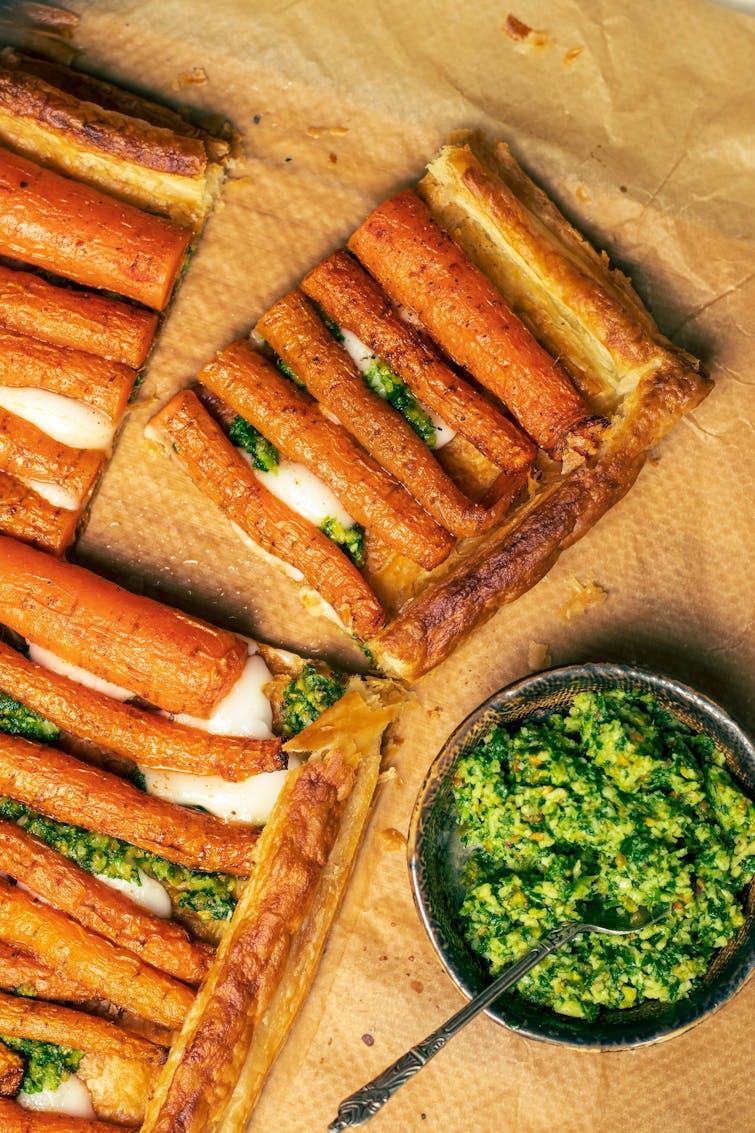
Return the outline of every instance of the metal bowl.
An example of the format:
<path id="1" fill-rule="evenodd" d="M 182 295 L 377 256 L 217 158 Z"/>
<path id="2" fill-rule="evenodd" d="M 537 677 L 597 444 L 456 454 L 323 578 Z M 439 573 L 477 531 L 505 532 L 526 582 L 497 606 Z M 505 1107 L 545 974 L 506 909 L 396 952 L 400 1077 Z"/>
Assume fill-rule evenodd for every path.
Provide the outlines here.
<path id="1" fill-rule="evenodd" d="M 432 942 L 449 975 L 465 995 L 471 998 L 491 982 L 484 961 L 472 951 L 461 934 L 458 911 L 464 895 L 461 877 L 467 854 L 460 841 L 453 817 L 452 784 L 458 760 L 471 750 L 493 724 L 517 725 L 567 707 L 575 693 L 616 688 L 650 693 L 682 722 L 714 739 L 725 754 L 729 770 L 745 793 L 755 797 L 755 746 L 741 728 L 712 700 L 671 678 L 625 665 L 598 663 L 568 666 L 525 678 L 497 693 L 473 712 L 451 735 L 430 768 L 415 804 L 409 838 L 409 865 L 416 906 Z M 745 982 L 755 967 L 755 882 L 749 888 L 745 906 L 746 922 L 735 939 L 716 955 L 704 978 L 687 997 L 671 1005 L 649 1000 L 627 1010 L 604 1010 L 594 1022 L 571 1018 L 527 1002 L 513 990 L 501 996 L 487 1012 L 492 1019 L 531 1038 L 596 1050 L 632 1047 L 665 1039 L 685 1031 L 723 1005 Z"/>

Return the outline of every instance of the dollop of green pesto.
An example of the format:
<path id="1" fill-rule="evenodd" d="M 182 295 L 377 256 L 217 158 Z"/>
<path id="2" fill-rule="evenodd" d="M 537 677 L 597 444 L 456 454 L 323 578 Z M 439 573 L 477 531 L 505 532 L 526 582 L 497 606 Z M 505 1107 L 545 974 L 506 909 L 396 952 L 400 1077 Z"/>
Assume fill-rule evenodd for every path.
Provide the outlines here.
<path id="1" fill-rule="evenodd" d="M 435 448 L 437 439 L 437 429 L 428 413 L 421 407 L 408 387 L 383 360 L 376 358 L 363 373 L 364 380 L 372 390 L 402 414 L 412 429 L 425 443 L 431 449 Z"/>
<path id="2" fill-rule="evenodd" d="M 330 516 L 324 519 L 320 526 L 323 533 L 340 547 L 356 566 L 360 568 L 364 566 L 366 559 L 364 540 L 364 528 L 357 523 L 347 527 L 337 518 Z"/>
<path id="3" fill-rule="evenodd" d="M 230 920 L 236 905 L 236 882 L 226 874 L 195 871 L 150 853 L 119 839 L 51 819 L 12 799 L 0 797 L 0 818 L 16 822 L 26 830 L 89 872 L 140 884 L 139 870 L 171 888 L 177 906 L 190 910 L 202 921 Z"/>
<path id="4" fill-rule="evenodd" d="M 722 753 L 708 736 L 691 731 L 648 694 L 615 691 L 576 694 L 569 709 L 512 729 L 493 726 L 481 743 L 459 762 L 454 784 L 455 816 L 463 843 L 471 850 L 464 876 L 466 894 L 459 913 L 469 945 L 486 959 L 494 976 L 515 961 L 543 935 L 565 920 L 579 919 L 582 902 L 593 901 L 631 913 L 642 907 L 668 906 L 672 912 L 664 920 L 625 938 L 584 934 L 542 961 L 516 985 L 517 995 L 566 1015 L 593 1019 L 602 1008 L 626 1008 L 649 998 L 671 1003 L 688 994 L 706 970 L 714 953 L 728 943 L 744 922 L 741 893 L 755 874 L 755 807 L 730 776 Z"/>
<path id="5" fill-rule="evenodd" d="M 0 692 L 0 730 L 10 734 L 33 740 L 44 742 L 56 739 L 60 733 L 59 729 L 36 712 L 28 708 L 5 693 Z"/>
<path id="6" fill-rule="evenodd" d="M 308 662 L 297 677 L 292 680 L 283 692 L 281 709 L 284 735 L 289 738 L 297 734 L 314 721 L 328 708 L 341 698 L 345 690 L 347 679 L 344 675 Z"/>
<path id="7" fill-rule="evenodd" d="M 25 1072 L 19 1090 L 26 1094 L 35 1094 L 47 1090 L 54 1091 L 71 1075 L 76 1073 L 83 1057 L 82 1051 L 40 1041 L 29 1040 L 0 1035 L 0 1040 L 9 1048 L 22 1056 L 25 1061 Z"/>
<path id="8" fill-rule="evenodd" d="M 261 471 L 275 471 L 279 464 L 279 453 L 273 444 L 266 438 L 250 423 L 240 415 L 236 415 L 229 430 L 229 438 L 232 444 L 246 451 L 251 458 L 253 467 Z"/>

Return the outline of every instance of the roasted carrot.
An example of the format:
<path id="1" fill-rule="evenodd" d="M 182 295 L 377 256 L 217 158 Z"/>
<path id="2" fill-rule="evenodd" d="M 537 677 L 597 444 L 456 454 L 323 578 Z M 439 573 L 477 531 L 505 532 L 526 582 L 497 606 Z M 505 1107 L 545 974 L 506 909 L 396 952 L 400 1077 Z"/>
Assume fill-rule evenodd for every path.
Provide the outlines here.
<path id="1" fill-rule="evenodd" d="M 183 391 L 171 400 L 150 423 L 150 430 L 162 439 L 198 485 L 217 503 L 231 520 L 266 551 L 299 570 L 353 631 L 361 637 L 371 636 L 384 622 L 384 613 L 369 585 L 353 564 L 327 536 L 271 493 L 255 476 L 248 464 L 209 415 L 193 391 Z"/>
<path id="2" fill-rule="evenodd" d="M 192 232 L 161 217 L 154 216 L 85 185 L 44 168 L 3 148 L 0 152 L 0 192 L 4 204 L 0 212 L 0 254 L 100 290 L 113 291 L 160 311 L 166 306 L 183 261 Z"/>
<path id="3" fill-rule="evenodd" d="M 99 1121 L 94 1121 L 72 1116 L 33 1111 L 24 1108 L 15 1102 L 0 1098 L 0 1127 L 4 1133 L 123 1133 L 123 1126 Z"/>
<path id="4" fill-rule="evenodd" d="M 0 265 L 0 325 L 18 334 L 27 335 L 48 343 L 80 351 L 137 369 L 144 363 L 156 331 L 158 316 L 153 312 L 88 291 L 53 285 L 35 274 Z"/>
<path id="5" fill-rule="evenodd" d="M 67 916 L 5 880 L 0 879 L 0 939 L 29 951 L 54 970 L 63 972 L 90 991 L 92 998 L 105 1000 L 163 1026 L 178 1030 L 193 1000 L 193 993 L 190 988 L 143 963 L 138 957 L 85 929 Z"/>
<path id="6" fill-rule="evenodd" d="M 357 521 L 380 536 L 392 547 L 427 569 L 432 569 L 447 557 L 453 544 L 451 537 L 426 513 L 397 481 L 360 448 L 340 425 L 326 419 L 308 395 L 301 391 L 246 341 L 239 340 L 223 350 L 199 373 L 199 380 L 252 424 L 290 459 L 298 460 L 326 482 Z"/>
<path id="7" fill-rule="evenodd" d="M 246 875 L 251 871 L 257 832 L 245 826 L 227 824 L 202 811 L 185 808 L 145 793 L 114 774 L 84 763 L 56 749 L 0 733 L 0 793 L 25 804 L 54 819 L 127 841 L 145 850 L 194 869 Z"/>
<path id="8" fill-rule="evenodd" d="M 415 312 L 440 346 L 458 364 L 464 366 L 482 384 L 499 396 L 529 435 L 551 455 L 560 456 L 568 445 L 591 447 L 592 439 L 602 423 L 593 413 L 557 362 L 544 350 L 507 305 L 493 285 L 432 218 L 427 208 L 414 191 L 406 190 L 380 205 L 350 238 L 349 247 L 394 300 Z"/>
<path id="9" fill-rule="evenodd" d="M 19 1055 L 0 1041 L 0 1097 L 14 1097 L 19 1089 L 25 1073 L 24 1061 Z"/>
<path id="10" fill-rule="evenodd" d="M 52 1000 L 82 1003 L 90 998 L 88 990 L 62 973 L 54 971 L 44 964 L 35 956 L 11 944 L 0 942 L 0 988 L 19 994 L 29 994 Z"/>
<path id="11" fill-rule="evenodd" d="M 191 942 L 182 926 L 148 912 L 92 874 L 13 823 L 0 821 L 0 860 L 6 873 L 29 888 L 38 896 L 88 929 L 136 954 L 146 963 L 186 983 L 199 984 L 206 973 L 213 953 L 208 946 Z"/>
<path id="12" fill-rule="evenodd" d="M 0 327 L 0 386 L 6 387 L 42 389 L 84 402 L 101 412 L 111 423 L 116 424 L 124 414 L 136 377 L 135 371 L 129 367 L 77 350 L 40 341 Z"/>
<path id="13" fill-rule="evenodd" d="M 13 413 L 0 409 L 0 468 L 36 489 L 36 485 L 46 485 L 61 491 L 60 504 L 73 510 L 83 504 L 91 493 L 103 466 L 105 455 L 104 451 L 76 449 L 54 440 L 34 425 Z"/>
<path id="14" fill-rule="evenodd" d="M 0 1034 L 11 1037 L 60 1045 L 86 1052 L 130 1060 L 144 1061 L 153 1064 L 161 1064 L 165 1059 L 165 1049 L 100 1017 L 66 1007 L 32 999 L 0 993 Z"/>
<path id="15" fill-rule="evenodd" d="M 0 471 L 0 533 L 22 540 L 41 550 L 60 556 L 74 540 L 79 515 L 77 511 L 56 507 L 15 477 Z"/>
<path id="16" fill-rule="evenodd" d="M 537 447 L 489 401 L 445 363 L 431 345 L 397 314 L 382 290 L 353 257 L 342 251 L 337 251 L 307 274 L 300 287 L 343 329 L 348 330 L 394 370 L 423 402 L 504 471 L 513 474 L 525 472 L 533 463 Z"/>
<path id="17" fill-rule="evenodd" d="M 205 775 L 219 775 L 234 782 L 260 772 L 276 770 L 286 766 L 279 737 L 260 739 L 212 734 L 119 701 L 28 660 L 19 652 L 0 642 L 0 687 L 72 735 L 99 745 L 142 765 Z"/>
<path id="18" fill-rule="evenodd" d="M 398 479 L 438 523 L 456 536 L 473 535 L 489 527 L 497 518 L 490 511 L 468 499 L 448 476 L 428 448 L 400 413 L 368 387 L 348 354 L 341 349 L 323 324 L 309 300 L 299 291 L 292 291 L 274 304 L 259 320 L 256 331 L 294 372 L 316 399 L 333 414 L 378 462 Z"/>
<path id="19" fill-rule="evenodd" d="M 0 621 L 35 643 L 105 679 L 113 681 L 168 712 L 207 718 L 240 677 L 249 652 L 246 642 L 203 621 L 142 596 L 134 595 L 78 566 L 60 562 L 12 540 L 0 536 Z"/>

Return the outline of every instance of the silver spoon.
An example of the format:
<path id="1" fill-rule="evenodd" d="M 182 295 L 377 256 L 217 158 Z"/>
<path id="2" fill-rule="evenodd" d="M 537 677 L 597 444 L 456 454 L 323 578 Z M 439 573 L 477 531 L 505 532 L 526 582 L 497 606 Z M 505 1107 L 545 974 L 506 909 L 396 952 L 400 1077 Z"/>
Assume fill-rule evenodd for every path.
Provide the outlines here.
<path id="1" fill-rule="evenodd" d="M 584 905 L 583 919 L 564 923 L 543 936 L 534 947 L 507 969 L 482 992 L 452 1016 L 440 1027 L 408 1051 L 370 1082 L 341 1102 L 336 1119 L 328 1126 L 329 1133 L 336 1133 L 362 1125 L 378 1112 L 400 1087 L 412 1077 L 465 1025 L 549 954 L 581 933 L 592 932 L 614 935 L 625 935 L 636 932 L 666 916 L 669 908 L 660 907 L 650 911 L 641 907 L 634 915 L 617 910 L 606 911 L 597 905 Z"/>

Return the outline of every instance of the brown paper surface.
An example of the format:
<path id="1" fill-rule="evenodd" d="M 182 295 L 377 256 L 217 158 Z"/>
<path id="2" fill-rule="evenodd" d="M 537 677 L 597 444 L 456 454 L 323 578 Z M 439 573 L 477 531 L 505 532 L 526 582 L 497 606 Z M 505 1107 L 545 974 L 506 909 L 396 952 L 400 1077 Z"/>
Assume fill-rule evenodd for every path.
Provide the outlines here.
<path id="1" fill-rule="evenodd" d="M 212 505 L 141 434 L 147 419 L 221 346 L 248 329 L 264 308 L 345 237 L 383 197 L 420 176 L 426 161 L 453 128 L 474 127 L 503 138 L 582 230 L 628 271 L 666 334 L 702 357 L 718 383 L 710 398 L 660 445 L 632 490 L 529 594 L 496 616 L 420 685 L 400 717 L 389 762 L 398 775 L 384 784 L 356 873 L 311 995 L 268 1083 L 250 1128 L 290 1133 L 325 1129 L 340 1100 L 458 1008 L 462 1000 L 440 968 L 412 907 L 403 842 L 413 801 L 428 764 L 451 729 L 488 694 L 529 671 L 532 642 L 546 644 L 553 664 L 608 657 L 657 666 L 715 696 L 751 730 L 755 724 L 752 547 L 755 405 L 752 342 L 755 302 L 752 80 L 755 19 L 703 0 L 672 0 L 645 6 L 630 0 L 486 0 L 464 5 L 447 0 L 212 0 L 68 2 L 82 17 L 76 38 L 84 66 L 167 99 L 226 115 L 244 135 L 244 150 L 181 289 L 77 553 L 81 561 L 235 628 L 352 664 L 359 656 L 334 626 L 304 614 L 293 587 L 246 551 Z M 755 982 L 692 1032 L 657 1046 L 609 1055 L 571 1051 L 515 1037 L 484 1017 L 474 1022 L 373 1120 L 374 1131 L 546 1133 L 746 1132 L 755 1128 L 750 1058 Z M 566 622 L 563 616 L 575 580 L 600 584 L 607 600 Z M 518 43 L 503 30 L 508 11 L 543 34 Z"/>

